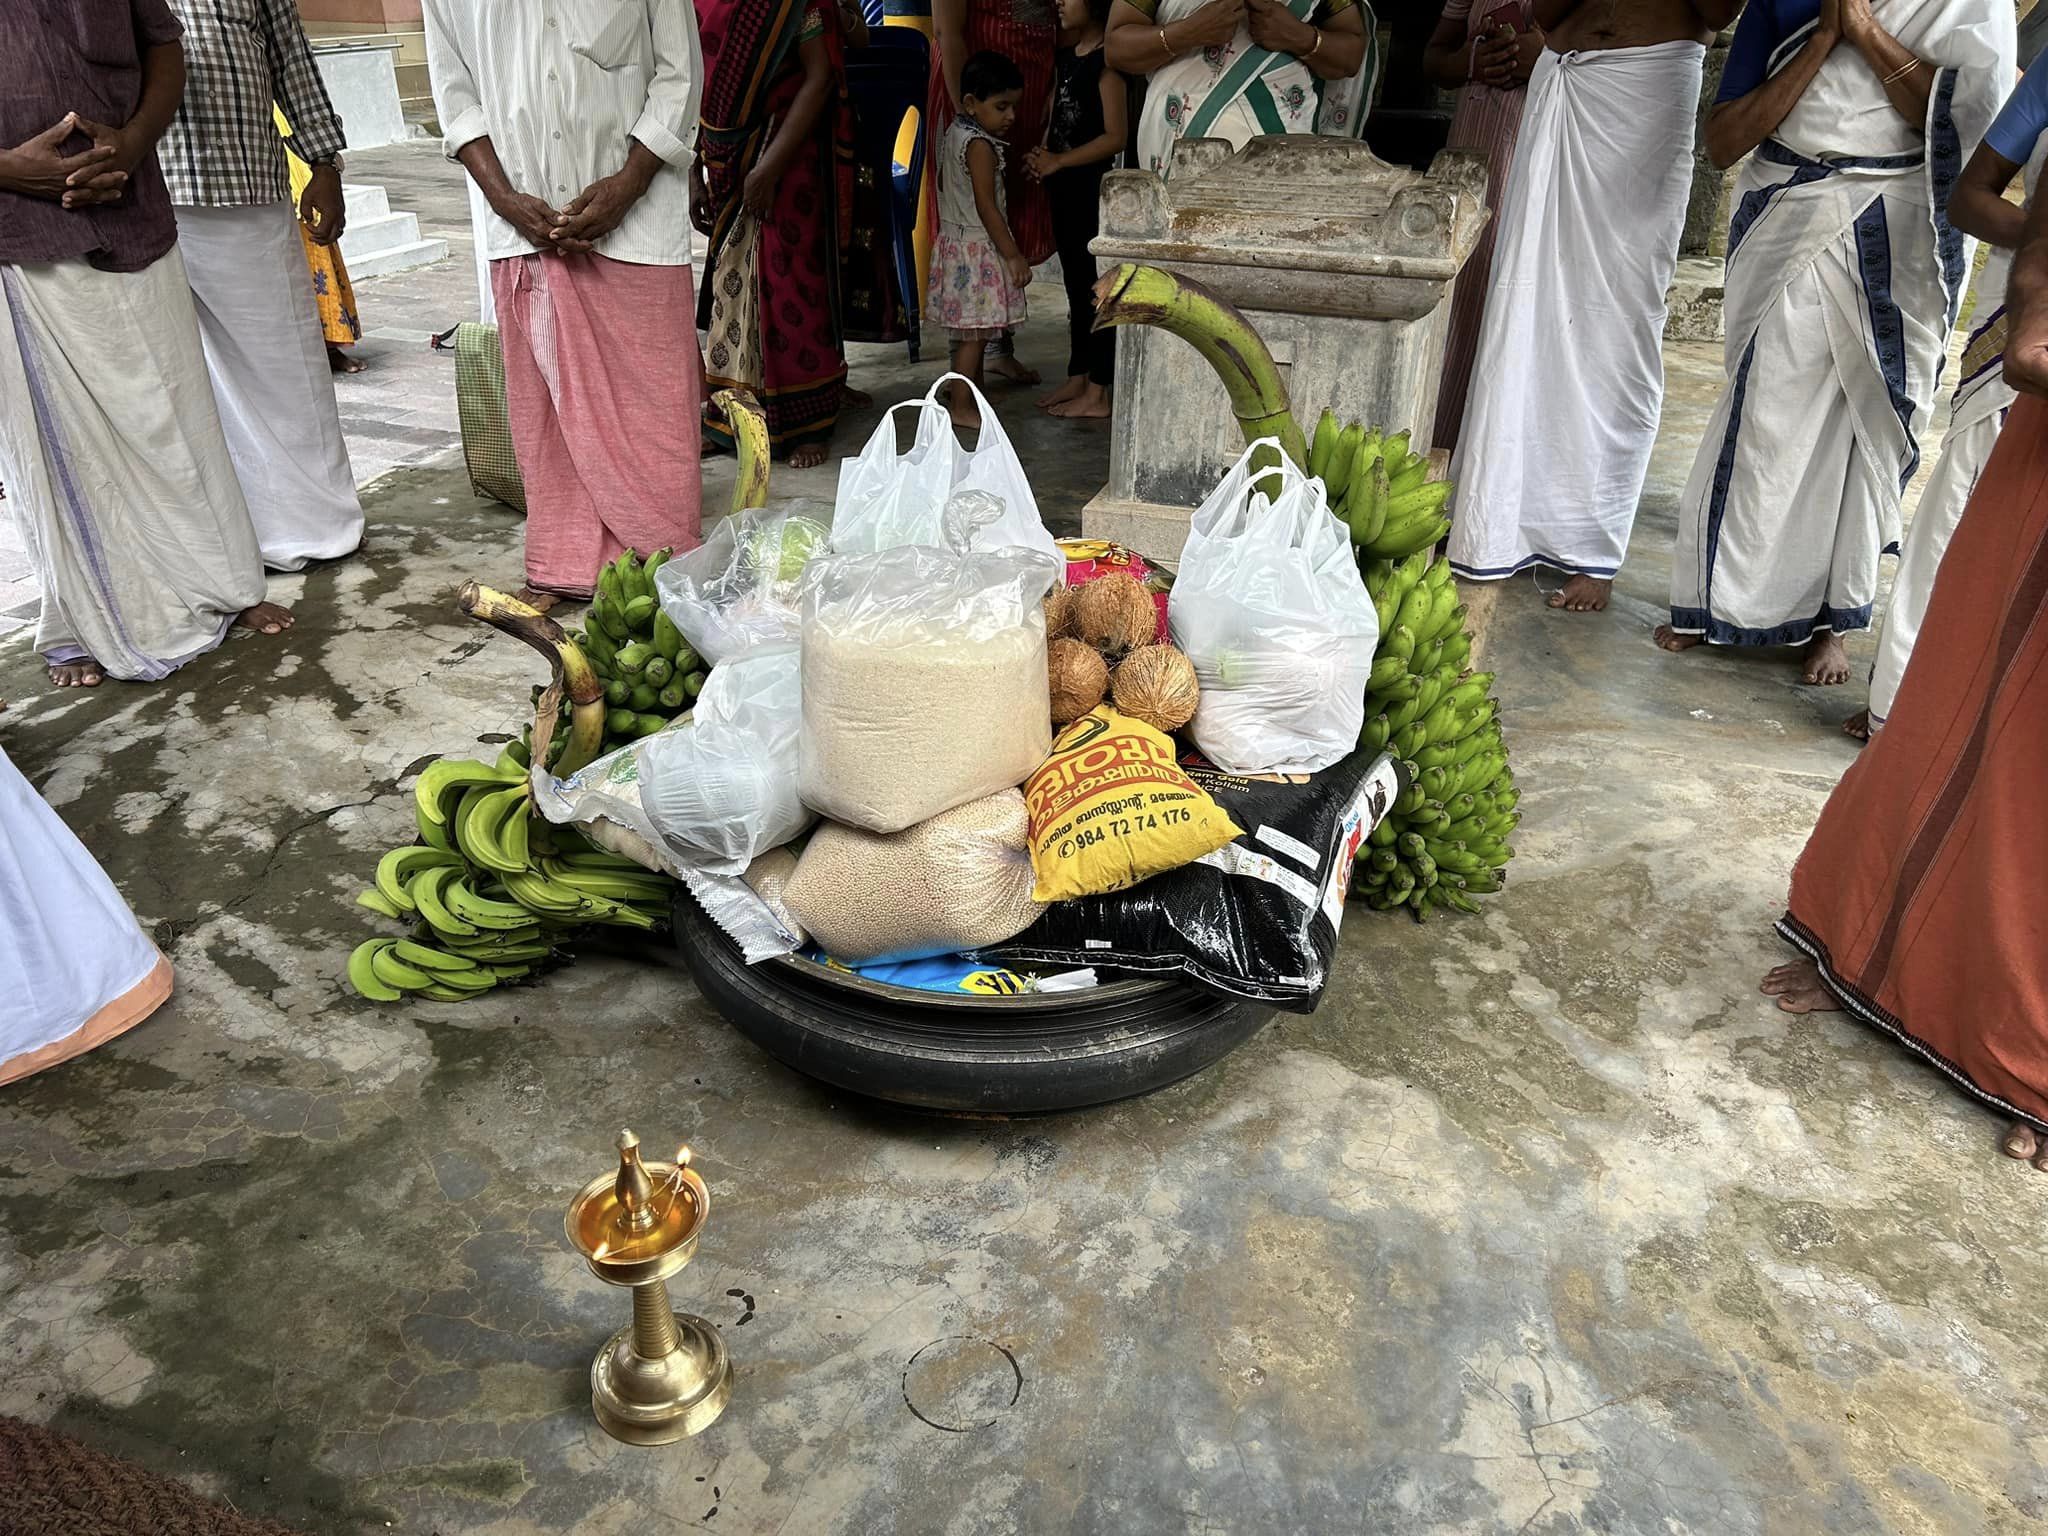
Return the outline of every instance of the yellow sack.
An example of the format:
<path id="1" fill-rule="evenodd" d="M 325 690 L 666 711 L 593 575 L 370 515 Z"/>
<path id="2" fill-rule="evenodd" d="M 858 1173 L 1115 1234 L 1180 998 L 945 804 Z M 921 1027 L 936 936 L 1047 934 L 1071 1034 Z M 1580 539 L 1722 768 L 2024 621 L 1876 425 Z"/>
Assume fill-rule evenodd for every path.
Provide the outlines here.
<path id="1" fill-rule="evenodd" d="M 1058 736 L 1052 754 L 1025 784 L 1036 901 L 1048 902 L 1119 891 L 1215 852 L 1243 835 L 1227 814 L 1179 768 L 1170 737 L 1105 705 L 1074 721 Z"/>

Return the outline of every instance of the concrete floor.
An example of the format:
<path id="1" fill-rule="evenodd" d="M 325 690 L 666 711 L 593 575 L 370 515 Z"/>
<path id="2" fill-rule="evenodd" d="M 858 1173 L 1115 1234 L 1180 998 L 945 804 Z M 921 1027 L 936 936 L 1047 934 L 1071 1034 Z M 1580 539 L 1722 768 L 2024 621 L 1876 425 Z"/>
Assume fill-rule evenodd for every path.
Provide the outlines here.
<path id="1" fill-rule="evenodd" d="M 314 1533 L 732 1532 L 2022 1532 L 2048 1516 L 2048 1302 L 2039 1283 L 2044 1180 L 1996 1156 L 1993 1119 L 1844 1017 L 1783 1018 L 1755 995 L 1789 864 L 1852 749 L 1836 728 L 1862 692 L 1797 687 L 1789 657 L 1655 651 L 1674 500 L 1719 374 L 1712 348 L 1676 347 L 1665 431 L 1630 567 L 1606 616 L 1553 615 L 1527 582 L 1502 595 L 1493 652 L 1527 811 L 1512 888 L 1480 917 L 1419 927 L 1353 909 L 1328 1000 L 1194 1081 L 1132 1104 L 1028 1123 L 930 1121 L 839 1100 L 766 1059 L 717 1020 L 678 972 L 603 957 L 472 1005 L 374 1008 L 343 989 L 341 962 L 372 921 L 350 903 L 382 849 L 410 835 L 410 774 L 517 729 L 531 655 L 451 614 L 460 578 L 513 578 L 519 525 L 443 467 L 401 470 L 375 488 L 365 556 L 278 584 L 301 614 L 288 644 L 244 635 L 159 687 L 46 692 L 19 637 L 0 647 L 5 747 L 97 853 L 178 965 L 179 994 L 156 1020 L 92 1056 L 0 1093 L 0 1411 L 33 1417 Z M 587 1416 L 587 1359 L 627 1310 L 562 1244 L 565 1201 L 607 1162 L 617 1126 L 696 1147 L 715 1210 L 677 1302 L 720 1323 L 740 1368 L 728 1415 L 700 1440 L 653 1452 L 612 1445 Z M 1107 437 L 1005 409 L 1057 524 L 1100 480 Z M 891 400 L 932 375 L 865 352 L 859 381 Z M 1031 357 L 1056 367 L 1064 342 L 1050 325 L 1026 333 Z"/>

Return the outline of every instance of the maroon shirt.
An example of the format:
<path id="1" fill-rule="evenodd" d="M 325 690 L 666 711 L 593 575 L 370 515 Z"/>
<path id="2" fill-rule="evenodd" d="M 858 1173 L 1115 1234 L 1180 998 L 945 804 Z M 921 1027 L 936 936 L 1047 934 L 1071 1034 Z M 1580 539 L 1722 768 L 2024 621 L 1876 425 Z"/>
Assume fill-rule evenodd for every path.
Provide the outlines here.
<path id="1" fill-rule="evenodd" d="M 164 0 L 0 0 L 0 144 L 13 149 L 50 128 L 69 112 L 116 127 L 129 121 L 141 95 L 141 56 L 148 47 L 178 41 L 183 29 Z M 68 212 L 59 203 L 0 190 L 0 265 L 84 258 L 101 270 L 131 272 L 145 269 L 168 251 L 176 239 L 175 215 L 153 150 L 136 169 L 119 202 Z M 61 148 L 66 155 L 81 153 L 91 141 L 79 133 Z"/>

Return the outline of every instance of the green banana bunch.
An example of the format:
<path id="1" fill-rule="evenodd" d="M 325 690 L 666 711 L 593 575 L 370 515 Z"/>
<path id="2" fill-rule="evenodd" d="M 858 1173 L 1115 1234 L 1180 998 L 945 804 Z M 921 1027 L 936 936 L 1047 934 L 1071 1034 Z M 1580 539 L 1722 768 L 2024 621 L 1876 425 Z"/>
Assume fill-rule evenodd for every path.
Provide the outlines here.
<path id="1" fill-rule="evenodd" d="M 657 731 L 689 708 L 698 691 L 687 686 L 689 678 L 698 677 L 698 690 L 708 668 L 660 606 L 654 578 L 671 553 L 662 548 L 642 561 L 629 549 L 599 571 L 587 624 L 575 637 L 605 686 L 608 709 L 603 750 L 610 751 Z"/>

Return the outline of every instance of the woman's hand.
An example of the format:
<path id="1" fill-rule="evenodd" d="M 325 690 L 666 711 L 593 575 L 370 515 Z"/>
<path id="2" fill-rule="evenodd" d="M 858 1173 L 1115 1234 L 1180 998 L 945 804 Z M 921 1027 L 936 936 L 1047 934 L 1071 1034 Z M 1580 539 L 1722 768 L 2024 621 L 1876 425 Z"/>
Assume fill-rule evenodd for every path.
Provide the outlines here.
<path id="1" fill-rule="evenodd" d="M 1298 19 L 1278 0 L 1244 0 L 1245 20 L 1253 42 L 1268 51 L 1300 56 L 1312 51 L 1318 45 L 1320 34 L 1316 27 Z"/>
<path id="2" fill-rule="evenodd" d="M 767 168 L 758 163 L 748 173 L 743 184 L 742 195 L 743 206 L 756 217 L 765 218 L 771 211 L 773 204 L 775 177 L 764 173 Z"/>
<path id="3" fill-rule="evenodd" d="M 1003 258 L 1006 272 L 1012 287 L 1021 291 L 1030 285 L 1032 278 L 1031 266 L 1020 253 Z"/>
<path id="4" fill-rule="evenodd" d="M 1189 17 L 1172 24 L 1171 42 L 1181 52 L 1226 46 L 1233 40 L 1240 26 L 1246 21 L 1248 0 L 1211 0 Z"/>
<path id="5" fill-rule="evenodd" d="M 1876 28 L 1876 21 L 1869 0 L 1834 0 L 1837 13 L 1836 30 L 1840 38 L 1859 48 Z M 1822 25 L 1826 25 L 1827 0 L 1823 0 Z"/>
<path id="6" fill-rule="evenodd" d="M 1026 156 L 1024 167 L 1030 178 L 1041 181 L 1065 168 L 1063 156 L 1042 145 L 1033 148 Z"/>

